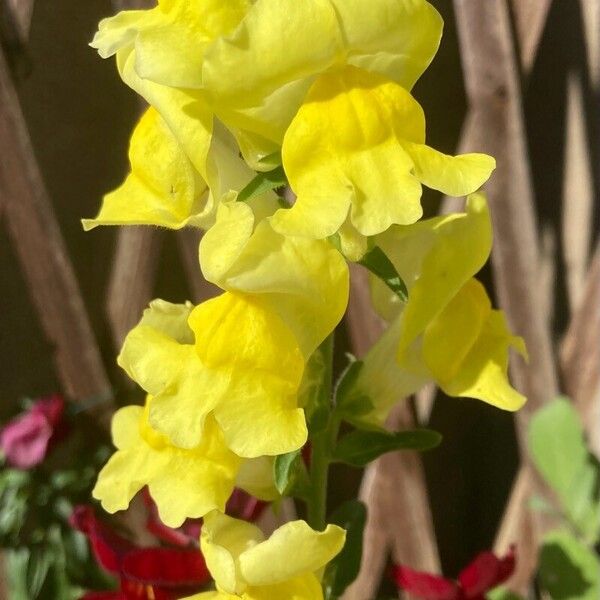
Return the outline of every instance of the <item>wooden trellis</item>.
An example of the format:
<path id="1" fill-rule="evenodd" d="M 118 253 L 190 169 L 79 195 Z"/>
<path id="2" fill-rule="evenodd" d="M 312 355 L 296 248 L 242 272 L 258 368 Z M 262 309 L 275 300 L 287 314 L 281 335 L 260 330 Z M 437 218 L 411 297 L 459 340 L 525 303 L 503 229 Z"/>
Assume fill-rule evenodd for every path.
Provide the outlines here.
<path id="1" fill-rule="evenodd" d="M 493 263 L 496 291 L 513 329 L 525 337 L 530 351 L 530 363 L 516 361 L 512 368 L 516 384 L 530 400 L 516 418 L 522 461 L 497 538 L 496 549 L 501 552 L 513 541 L 519 545 L 519 568 L 511 583 L 515 590 L 524 591 L 532 578 L 540 539 L 547 524 L 529 510 L 530 495 L 549 493 L 531 466 L 524 441 L 530 415 L 554 397 L 559 389 L 569 393 L 581 415 L 596 453 L 600 454 L 600 250 L 593 227 L 593 213 L 598 210 L 598 165 L 591 159 L 600 140 L 589 140 L 591 116 L 583 109 L 585 88 L 577 77 L 569 79 L 568 91 L 562 232 L 540 231 L 536 213 L 523 108 L 523 89 L 537 57 L 552 0 L 453 0 L 469 107 L 458 150 L 487 152 L 497 157 L 498 168 L 488 187 L 495 233 Z M 77 400 L 111 396 L 111 389 L 67 251 L 34 155 L 6 53 L 9 48 L 16 52 L 27 40 L 34 0 L 0 0 L 3 18 L 3 47 L 0 54 L 0 224 L 7 227 L 44 333 L 55 349 L 57 374 L 67 394 Z M 388 559 L 432 572 L 441 569 L 421 459 L 413 453 L 394 453 L 381 458 L 366 470 L 360 493 L 369 508 L 363 563 L 359 578 L 344 597 L 353 600 L 373 599 Z M 153 294 L 164 232 L 142 227 L 120 229 L 107 298 L 107 315 L 116 347 L 136 321 Z M 383 326 L 371 309 L 365 275 L 358 267 L 352 271 L 351 301 L 346 321 L 355 353 L 361 356 L 380 334 Z M 599 112 L 600 76 L 600 0 L 579 0 L 585 25 L 589 84 L 596 95 L 591 107 Z M 553 347 L 550 325 L 553 272 L 565 267 L 571 319 L 559 349 Z M 182 261 L 195 302 L 210 296 L 214 291 L 200 276 L 197 261 L 198 234 L 189 230 L 175 233 Z M 390 426 L 407 426 L 414 422 L 408 403 L 402 403 L 390 420 Z M 153 3 L 148 0 L 114 0 L 115 8 L 140 8 Z M 551 249 L 560 245 L 565 265 L 554 265 Z M 99 418 L 106 420 L 111 406 L 103 403 Z M 442 210 L 456 210 L 454 200 L 445 200 Z M 418 414 L 429 412 L 424 405 Z"/>

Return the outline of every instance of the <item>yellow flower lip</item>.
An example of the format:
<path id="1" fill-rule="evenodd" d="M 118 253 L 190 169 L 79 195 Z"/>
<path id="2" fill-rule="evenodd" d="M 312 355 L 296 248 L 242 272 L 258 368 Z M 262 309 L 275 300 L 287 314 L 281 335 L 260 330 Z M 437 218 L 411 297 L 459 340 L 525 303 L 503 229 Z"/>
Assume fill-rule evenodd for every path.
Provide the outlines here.
<path id="1" fill-rule="evenodd" d="M 303 521 L 292 521 L 281 526 L 267 539 L 256 526 L 215 511 L 206 516 L 201 535 L 201 548 L 207 564 L 219 590 L 226 594 L 235 594 L 250 598 L 256 594 L 266 598 L 269 590 L 277 597 L 292 597 L 295 591 L 311 591 L 313 595 L 301 595 L 302 598 L 321 598 L 321 587 L 316 573 L 341 551 L 345 540 L 345 531 L 336 525 L 328 525 L 323 532 L 314 531 Z M 283 555 L 287 560 L 280 560 Z"/>
<path id="2" fill-rule="evenodd" d="M 282 152 L 283 163 L 291 187 L 298 197 L 292 208 L 279 210 L 271 219 L 273 227 L 282 234 L 325 238 L 337 233 L 345 222 L 363 236 L 372 236 L 383 232 L 393 225 L 411 225 L 423 215 L 420 201 L 423 184 L 448 194 L 461 196 L 474 192 L 488 179 L 496 163 L 491 157 L 480 154 L 468 154 L 454 157 L 443 154 L 425 145 L 425 119 L 422 109 L 409 92 L 393 81 L 381 76 L 353 66 L 345 66 L 327 72 L 317 78 L 284 136 Z"/>
<path id="3" fill-rule="evenodd" d="M 148 422 L 149 405 L 154 401 L 149 397 L 145 408 L 138 406 L 126 406 L 115 413 L 112 425 L 113 440 L 117 450 L 100 472 L 93 495 L 109 513 L 126 509 L 137 492 L 147 485 L 150 493 L 157 505 L 161 520 L 170 527 L 178 527 L 188 518 L 200 517 L 215 509 L 223 509 L 232 491 L 240 465 L 240 459 L 226 447 L 222 433 L 212 418 L 206 420 L 203 440 L 190 450 L 183 450 L 172 445 L 166 436 L 152 429 Z"/>

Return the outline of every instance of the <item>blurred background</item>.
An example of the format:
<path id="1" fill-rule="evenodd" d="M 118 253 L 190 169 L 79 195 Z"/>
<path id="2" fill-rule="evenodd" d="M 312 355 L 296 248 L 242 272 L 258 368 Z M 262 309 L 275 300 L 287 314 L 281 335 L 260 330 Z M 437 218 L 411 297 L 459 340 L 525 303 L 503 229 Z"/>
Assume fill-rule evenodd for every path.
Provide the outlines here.
<path id="1" fill-rule="evenodd" d="M 128 138 L 141 110 L 137 97 L 119 80 L 113 60 L 101 60 L 88 45 L 100 19 L 113 13 L 116 7 L 108 0 L 39 0 L 33 4 L 28 31 L 15 35 L 15 16 L 25 3 L 14 0 L 1 0 L 3 52 L 0 116 L 0 392 L 0 422 L 20 411 L 20 400 L 60 392 L 90 409 L 100 428 L 113 407 L 111 389 L 119 405 L 137 396 L 115 364 L 115 356 L 124 332 L 137 321 L 146 302 L 157 296 L 176 303 L 212 294 L 195 267 L 195 235 L 149 229 L 122 234 L 117 228 L 102 228 L 84 234 L 79 219 L 96 215 L 103 194 L 117 186 L 126 174 Z M 598 319 L 598 251 L 600 175 L 600 4 L 598 0 L 488 2 L 501 13 L 486 12 L 484 0 L 432 0 L 445 19 L 445 32 L 438 55 L 413 91 L 427 114 L 428 144 L 445 152 L 489 151 L 500 161 L 490 193 L 494 219 L 499 218 L 495 241 L 508 251 L 482 273 L 482 279 L 508 313 L 515 330 L 528 338 L 532 360 L 529 373 L 517 375 L 517 385 L 533 390 L 534 409 L 557 390 L 575 395 L 583 360 L 597 376 L 586 383 L 584 419 L 598 415 Z M 527 460 L 520 451 L 520 425 L 513 416 L 478 402 L 452 399 L 431 391 L 418 400 L 415 413 L 444 435 L 443 445 L 422 457 L 433 529 L 443 573 L 454 576 L 476 552 L 494 545 L 519 467 Z M 365 332 L 351 316 L 338 330 L 338 349 L 360 352 L 376 329 Z M 361 483 L 360 472 L 335 470 L 331 492 L 338 499 L 355 496 Z M 404 508 L 407 481 L 389 484 L 388 519 L 412 524 Z M 36 162 L 46 194 L 34 193 L 18 180 Z M 428 190 L 424 201 L 428 215 L 459 206 Z M 25 123 L 34 154 L 24 153 L 14 146 Z M 519 297 L 503 278 L 511 269 L 516 278 L 527 272 L 531 278 L 517 281 Z M 573 336 L 574 318 L 585 304 L 586 315 L 578 320 L 579 332 L 588 330 L 585 339 Z M 506 264 L 511 250 L 530 263 Z M 393 540 L 386 541 L 405 562 L 411 560 Z M 547 382 L 527 381 L 532 369 Z M 519 319 L 532 324 L 533 330 L 521 331 Z M 514 238 L 505 214 L 512 214 Z M 28 210 L 42 214 L 37 223 Z M 7 208 L 24 202 L 34 207 Z M 16 99 L 24 117 L 14 112 Z M 590 270 L 595 250 L 596 272 Z M 481 92 L 468 94 L 474 85 Z"/>

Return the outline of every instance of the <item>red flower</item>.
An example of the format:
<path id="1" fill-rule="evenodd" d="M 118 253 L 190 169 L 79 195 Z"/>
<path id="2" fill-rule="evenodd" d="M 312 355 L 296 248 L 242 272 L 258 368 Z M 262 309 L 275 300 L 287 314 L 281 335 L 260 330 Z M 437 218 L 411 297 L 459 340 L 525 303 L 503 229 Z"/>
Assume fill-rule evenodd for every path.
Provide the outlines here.
<path id="1" fill-rule="evenodd" d="M 456 582 L 436 575 L 416 571 L 404 566 L 395 566 L 393 572 L 395 580 L 400 588 L 423 600 L 485 600 L 485 593 L 495 588 L 508 579 L 515 569 L 515 550 L 512 546 L 507 555 L 500 559 L 490 552 L 482 552 L 466 567 L 460 573 Z"/>
<path id="2" fill-rule="evenodd" d="M 197 592 L 199 588 L 211 580 L 203 558 L 198 549 L 168 548 L 161 547 L 139 548 L 115 532 L 96 517 L 92 508 L 85 506 L 78 506 L 71 517 L 71 526 L 86 534 L 98 563 L 106 570 L 117 575 L 120 581 L 120 590 L 116 592 L 91 592 L 85 595 L 83 600 L 175 600 Z"/>
<path id="3" fill-rule="evenodd" d="M 49 397 L 38 399 L 29 410 L 11 421 L 3 427 L 0 433 L 0 446 L 9 465 L 21 469 L 29 469 L 43 462 L 48 452 L 52 442 L 56 440 L 63 415 L 65 406 L 63 398 L 57 394 Z"/>

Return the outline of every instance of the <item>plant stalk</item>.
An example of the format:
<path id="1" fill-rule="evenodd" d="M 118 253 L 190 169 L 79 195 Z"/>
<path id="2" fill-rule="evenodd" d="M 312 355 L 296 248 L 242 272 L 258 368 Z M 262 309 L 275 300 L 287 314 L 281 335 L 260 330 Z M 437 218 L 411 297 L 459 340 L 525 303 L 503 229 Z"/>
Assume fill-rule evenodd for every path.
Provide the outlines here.
<path id="1" fill-rule="evenodd" d="M 336 438 L 339 425 L 336 420 L 330 415 L 325 429 L 315 434 L 311 441 L 311 452 L 310 475 L 311 493 L 308 505 L 307 519 L 310 526 L 317 530 L 323 530 L 326 525 L 328 473 L 332 448 Z M 321 345 L 325 367 L 319 393 L 319 405 L 331 407 L 333 379 L 333 344 L 334 334 L 332 333 Z"/>

